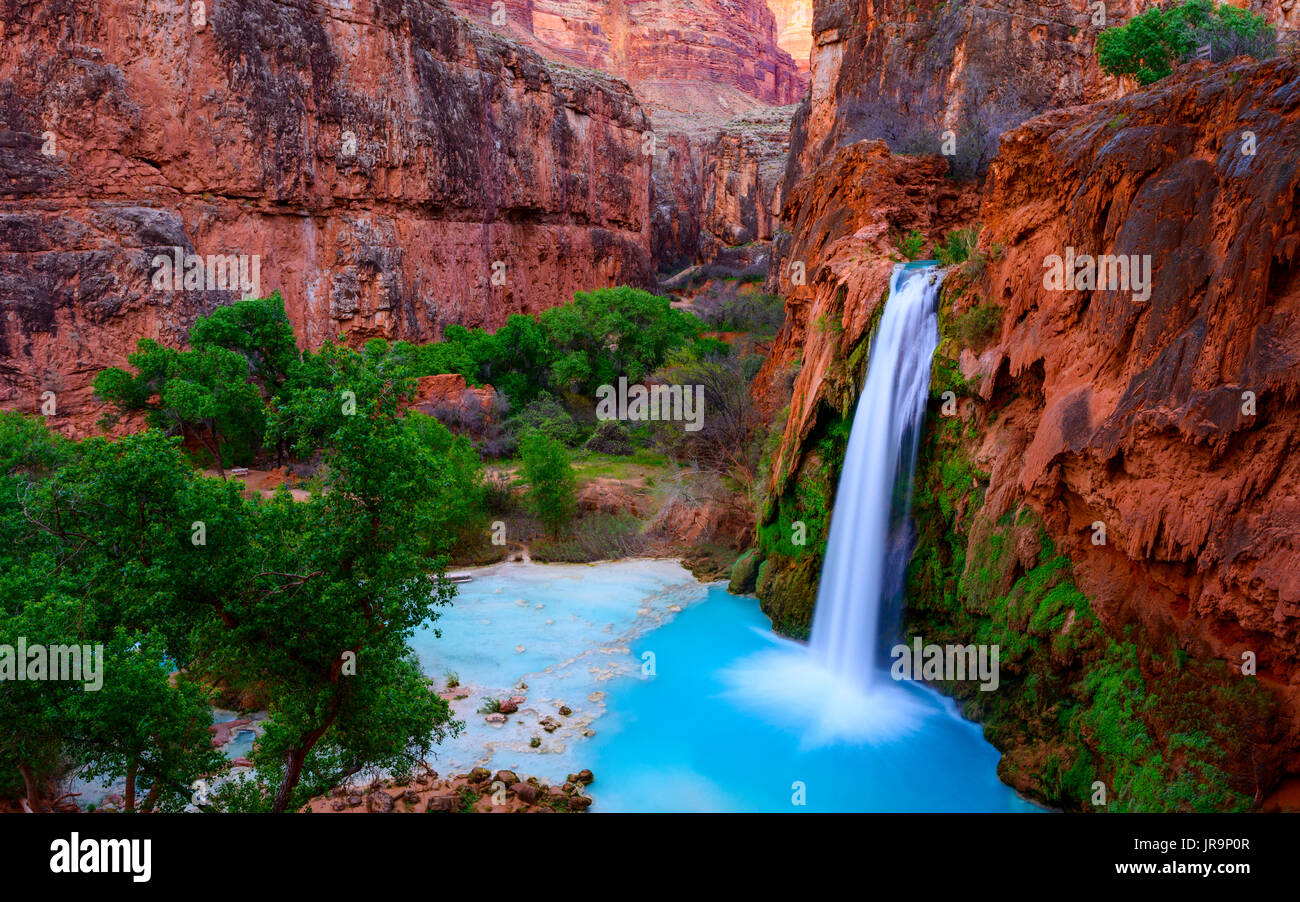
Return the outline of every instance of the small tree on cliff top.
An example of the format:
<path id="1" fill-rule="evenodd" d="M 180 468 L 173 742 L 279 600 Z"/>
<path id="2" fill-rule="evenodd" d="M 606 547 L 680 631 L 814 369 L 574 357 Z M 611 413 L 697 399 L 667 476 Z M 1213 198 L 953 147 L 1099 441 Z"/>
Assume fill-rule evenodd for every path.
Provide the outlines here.
<path id="1" fill-rule="evenodd" d="M 1244 54 L 1263 59 L 1273 54 L 1276 40 L 1275 31 L 1261 15 L 1227 5 L 1216 6 L 1211 0 L 1187 0 L 1182 4 L 1168 8 L 1152 7 L 1131 18 L 1125 24 L 1105 30 L 1097 39 L 1096 52 L 1102 69 L 1113 76 L 1131 76 L 1144 86 L 1168 76 L 1176 63 L 1189 59 L 1199 47 L 1209 45 L 1212 61 L 1221 62 Z"/>

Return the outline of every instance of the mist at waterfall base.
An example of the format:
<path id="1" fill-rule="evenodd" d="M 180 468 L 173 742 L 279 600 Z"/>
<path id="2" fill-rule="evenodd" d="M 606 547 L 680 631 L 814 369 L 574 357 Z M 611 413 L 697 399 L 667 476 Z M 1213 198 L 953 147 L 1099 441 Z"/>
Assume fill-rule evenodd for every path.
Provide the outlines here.
<path id="1" fill-rule="evenodd" d="M 590 565 L 499 564 L 479 571 L 438 623 L 444 636 L 423 629 L 414 642 L 427 674 L 457 673 L 466 696 L 451 703 L 465 730 L 440 745 L 434 765 L 445 774 L 485 765 L 555 782 L 585 766 L 596 773 L 592 812 L 992 812 L 1037 810 L 996 779 L 997 752 L 947 698 L 921 685 L 878 677 L 871 650 L 897 634 L 898 603 L 911 542 L 906 530 L 906 489 L 895 473 L 881 479 L 891 487 L 870 486 L 866 474 L 911 468 L 937 327 L 924 269 L 896 272 L 851 435 L 827 551 L 862 567 L 848 567 L 835 593 L 820 596 L 811 646 L 778 638 L 753 598 L 730 595 L 723 585 L 700 586 L 680 564 L 668 561 L 619 561 Z M 846 497 L 849 484 L 892 511 L 865 528 L 881 542 L 875 550 L 862 548 L 849 517 L 874 515 Z M 509 697 L 526 684 L 527 702 L 505 724 L 489 725 L 476 710 L 485 699 Z M 544 733 L 537 724 L 562 706 L 573 709 L 559 730 Z M 849 623 L 853 641 L 838 645 L 821 632 L 833 623 Z M 908 404 L 881 411 L 877 405 L 904 383 Z M 891 354 L 916 358 L 877 376 L 876 367 Z M 876 430 L 900 437 L 893 459 L 872 432 Z M 876 567 L 874 598 L 859 586 L 867 565 Z M 843 601 L 872 608 L 873 614 L 833 610 Z M 887 392 L 872 383 L 875 378 L 895 385 Z M 909 394 L 923 375 L 918 399 Z"/>
<path id="2" fill-rule="evenodd" d="M 846 742 L 871 744 L 895 740 L 923 726 L 927 714 L 916 693 L 887 675 L 888 649 L 898 641 L 905 573 L 913 542 L 909 510 L 917 447 L 928 395 L 932 356 L 938 344 L 937 299 L 943 272 L 935 267 L 914 264 L 895 267 L 886 304 L 871 346 L 868 373 L 857 406 L 839 480 L 823 564 L 809 646 L 789 643 L 742 661 L 727 675 L 734 701 L 757 712 L 776 702 L 789 726 L 800 728 L 806 747 Z"/>

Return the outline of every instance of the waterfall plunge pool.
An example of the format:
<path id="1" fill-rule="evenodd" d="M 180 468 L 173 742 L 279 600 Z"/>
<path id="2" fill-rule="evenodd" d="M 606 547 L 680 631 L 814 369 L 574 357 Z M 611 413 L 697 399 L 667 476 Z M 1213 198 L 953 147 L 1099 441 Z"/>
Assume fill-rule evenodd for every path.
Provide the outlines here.
<path id="1" fill-rule="evenodd" d="M 962 720 L 951 701 L 922 685 L 883 680 L 864 697 L 817 665 L 806 646 L 775 637 L 755 598 L 731 596 L 722 585 L 700 585 L 676 561 L 636 560 L 587 565 L 500 564 L 479 570 L 437 622 L 441 639 L 426 627 L 412 640 L 426 672 L 442 687 L 451 671 L 461 683 L 452 709 L 467 729 L 440 746 L 432 765 L 442 773 L 460 772 L 479 765 L 555 782 L 586 766 L 595 772 L 592 811 L 608 812 L 997 812 L 1038 810 L 996 779 L 997 751 L 983 739 L 979 725 Z M 477 710 L 487 698 L 527 697 L 505 724 L 490 725 Z M 559 726 L 547 733 L 543 721 Z"/>

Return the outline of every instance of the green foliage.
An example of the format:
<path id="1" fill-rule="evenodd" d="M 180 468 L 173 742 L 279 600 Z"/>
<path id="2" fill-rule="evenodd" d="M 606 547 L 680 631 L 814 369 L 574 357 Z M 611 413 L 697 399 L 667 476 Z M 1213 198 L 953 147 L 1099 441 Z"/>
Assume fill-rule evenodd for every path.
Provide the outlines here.
<path id="1" fill-rule="evenodd" d="M 249 380 L 249 360 L 239 353 L 217 345 L 205 345 L 186 352 L 163 347 L 151 339 L 141 339 L 127 361 L 137 371 L 134 376 L 116 368 L 100 372 L 92 382 L 97 396 L 122 410 L 149 409 L 151 424 L 170 433 L 183 435 L 199 443 L 220 473 L 228 462 L 247 463 L 261 445 L 264 424 L 262 395 L 258 387 Z"/>
<path id="2" fill-rule="evenodd" d="M 549 309 L 540 315 L 539 322 L 556 354 L 548 377 L 553 388 L 593 394 L 600 385 L 616 383 L 619 376 L 626 376 L 630 383 L 639 381 L 664 362 L 669 351 L 695 339 L 701 330 L 701 323 L 689 314 L 672 308 L 668 297 L 658 296 L 633 288 L 623 286 L 590 292 L 578 292 L 572 304 Z"/>
<path id="3" fill-rule="evenodd" d="M 979 235 L 979 227 L 958 229 L 947 232 L 944 238 L 934 249 L 935 258 L 942 266 L 952 266 L 964 263 L 977 254 L 977 247 Z"/>
<path id="4" fill-rule="evenodd" d="M 281 296 L 277 292 L 267 298 L 243 300 L 218 308 L 205 317 L 199 317 L 190 330 L 189 336 L 192 349 L 219 348 L 238 353 L 247 361 L 250 375 L 272 393 L 281 390 L 298 364 L 299 356 L 292 328 L 285 313 Z"/>
<path id="5" fill-rule="evenodd" d="M 1191 57 L 1199 46 L 1210 45 L 1212 60 L 1221 61 L 1243 54 L 1265 59 L 1272 54 L 1275 46 L 1275 31 L 1261 15 L 1226 4 L 1216 5 L 1210 0 L 1187 0 L 1171 8 L 1151 7 L 1120 25 L 1103 31 L 1097 39 L 1096 52 L 1103 70 L 1114 76 L 1132 76 L 1142 85 L 1150 84 L 1170 74 L 1174 65 Z"/>
<path id="6" fill-rule="evenodd" d="M 936 643 L 981 643 L 1000 646 L 1001 684 L 997 692 L 982 693 L 968 684 L 948 684 L 944 689 L 964 700 L 967 715 L 981 720 L 990 741 L 1006 753 L 999 770 L 1018 785 L 1030 786 L 1048 804 L 1074 810 L 1090 810 L 1094 780 L 1107 784 L 1109 811 L 1190 811 L 1247 809 L 1258 786 L 1250 747 L 1268 739 L 1274 702 L 1254 681 L 1231 673 L 1222 664 L 1196 661 L 1176 651 L 1167 658 L 1133 640 L 1109 635 L 1071 578 L 1071 560 L 1059 553 L 1027 508 L 1009 512 L 990 524 L 982 511 L 987 475 L 976 470 L 966 455 L 961 424 L 951 418 L 928 428 L 922 443 L 912 510 L 920 533 L 908 574 L 908 633 Z M 1023 563 L 1024 548 L 1039 546 L 1036 562 Z M 1024 760 L 1034 762 L 1032 772 L 1021 768 Z M 1036 753 L 1022 759 L 1021 749 Z"/>
<path id="7" fill-rule="evenodd" d="M 205 699 L 187 678 L 170 685 L 159 661 L 174 660 L 191 677 L 264 687 L 270 699 L 270 721 L 253 757 L 260 776 L 253 786 L 232 790 L 233 806 L 286 810 L 359 768 L 409 769 L 456 725 L 419 670 L 406 641 L 455 590 L 426 576 L 483 512 L 480 464 L 470 445 L 433 420 L 402 409 L 413 380 L 382 345 L 358 351 L 329 345 L 294 364 L 281 393 L 268 399 L 273 438 L 322 455 L 323 491 L 297 503 L 284 490 L 268 501 L 244 499 L 237 483 L 197 477 L 180 452 L 179 439 L 151 430 L 110 442 L 96 437 L 71 447 L 48 437 L 41 426 L 6 416 L 0 420 L 0 461 L 8 465 L 0 503 L 0 529 L 7 539 L 2 581 L 4 635 L 81 635 L 106 645 L 114 660 L 103 695 L 80 707 L 65 686 L 27 683 L 32 695 L 6 693 L 0 708 L 0 730 L 22 738 L 0 747 L 0 766 L 45 776 L 69 760 L 107 776 L 132 775 L 147 792 L 146 806 L 182 805 L 194 775 L 211 770 Z M 242 353 L 213 344 L 181 354 L 146 344 L 134 362 L 139 382 L 163 385 L 157 415 L 197 420 L 205 405 L 219 405 L 226 386 L 238 384 L 261 398 Z"/>
<path id="8" fill-rule="evenodd" d="M 911 230 L 905 235 L 895 235 L 895 245 L 907 260 L 915 260 L 920 257 L 925 245 L 925 237 L 919 230 Z"/>
<path id="9" fill-rule="evenodd" d="M 528 485 L 528 501 L 534 513 L 554 538 L 564 526 L 574 515 L 577 508 L 577 480 L 564 445 L 541 431 L 533 431 L 524 437 L 521 443 L 522 470 Z"/>
<path id="10" fill-rule="evenodd" d="M 964 346 L 978 346 L 994 337 L 1001 325 L 1002 307 L 992 304 L 982 304 L 973 307 L 956 317 L 948 325 L 947 334 L 958 341 Z"/>
<path id="11" fill-rule="evenodd" d="M 584 432 L 563 405 L 548 392 L 543 391 L 513 418 L 512 424 L 521 438 L 534 431 L 539 431 L 567 446 L 575 446 L 584 439 Z"/>

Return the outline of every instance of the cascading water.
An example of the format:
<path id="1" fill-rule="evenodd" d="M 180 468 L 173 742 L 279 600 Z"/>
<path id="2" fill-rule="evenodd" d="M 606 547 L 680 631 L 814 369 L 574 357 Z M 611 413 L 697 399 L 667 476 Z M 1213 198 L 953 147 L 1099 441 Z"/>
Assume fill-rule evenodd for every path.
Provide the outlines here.
<path id="1" fill-rule="evenodd" d="M 878 637 L 882 614 L 901 597 L 901 575 L 909 549 L 908 514 L 918 438 L 925 411 L 932 357 L 938 343 L 937 297 L 944 272 L 933 266 L 899 265 L 893 273 L 886 305 L 871 347 L 868 375 L 859 399 L 841 473 L 817 597 L 811 640 L 813 656 L 834 675 L 863 691 L 869 689 L 877 670 Z"/>
<path id="2" fill-rule="evenodd" d="M 800 732 L 802 747 L 815 748 L 846 744 L 886 745 L 933 722 L 934 702 L 923 690 L 878 676 L 882 640 L 894 641 L 899 624 L 904 578 L 913 540 L 909 517 L 912 476 L 928 392 L 932 356 L 938 344 L 937 297 L 944 272 L 931 264 L 909 264 L 896 267 L 881 320 L 872 342 L 867 378 L 859 399 L 841 472 L 815 609 L 811 641 L 807 646 L 767 634 L 772 650 L 745 658 L 726 670 L 727 698 L 741 707 Z"/>

